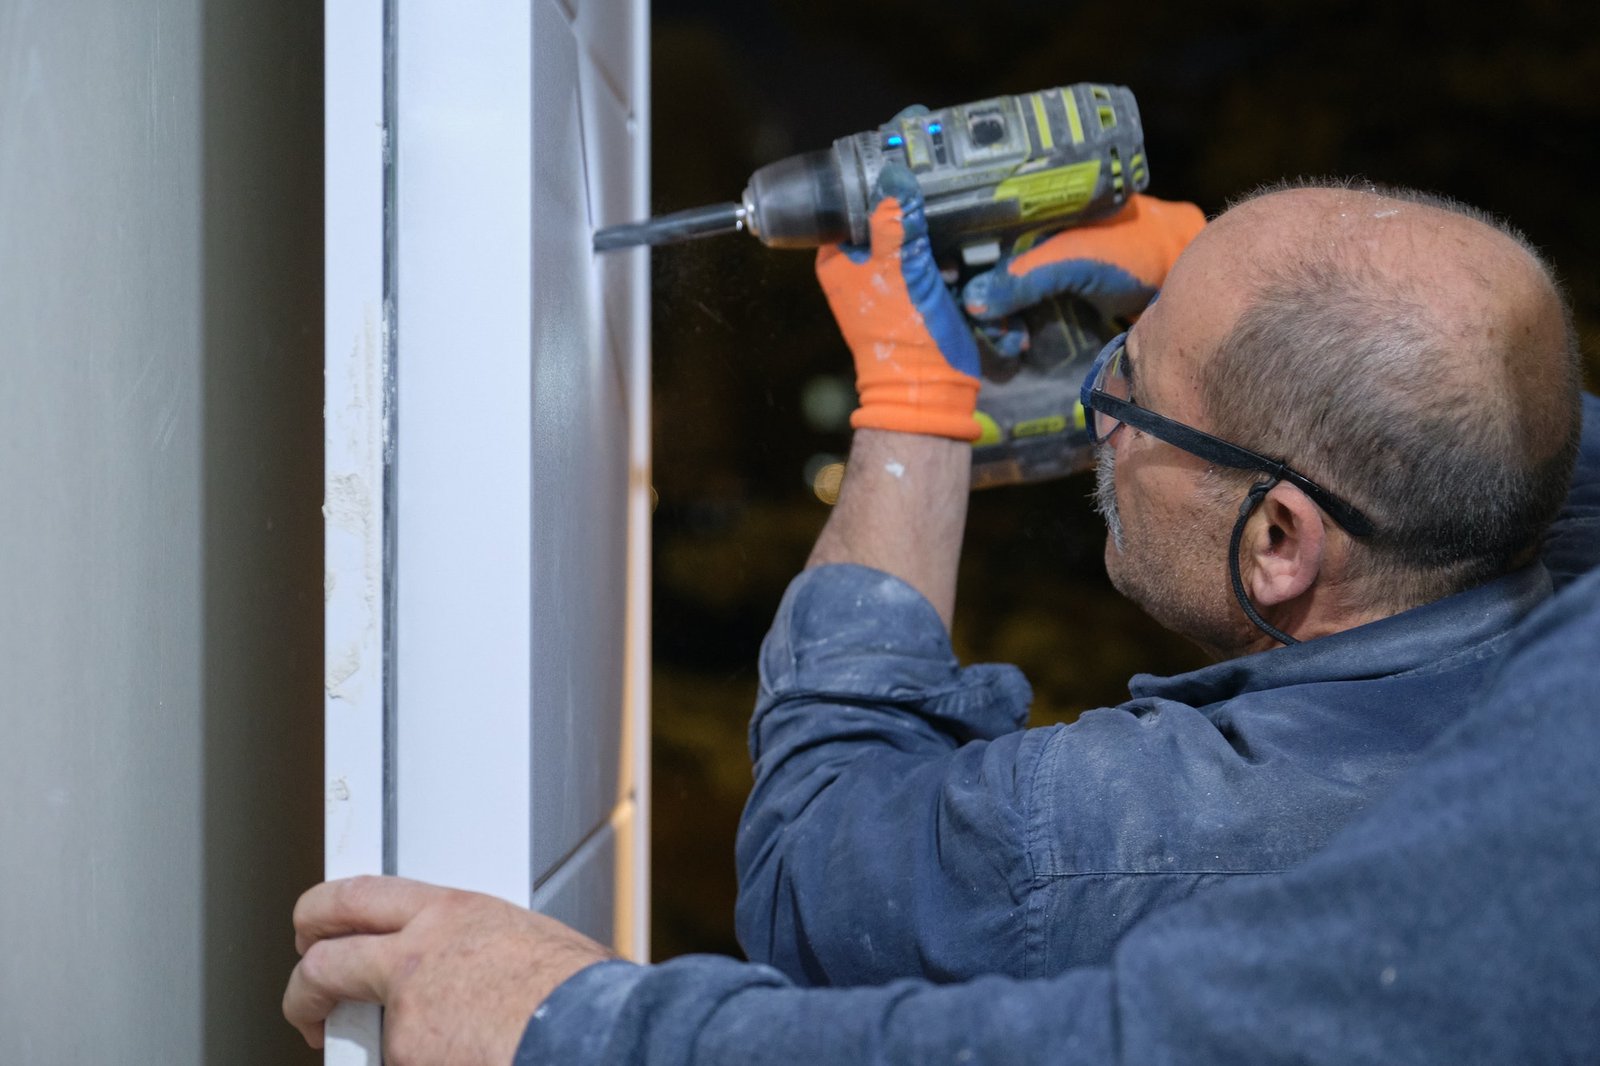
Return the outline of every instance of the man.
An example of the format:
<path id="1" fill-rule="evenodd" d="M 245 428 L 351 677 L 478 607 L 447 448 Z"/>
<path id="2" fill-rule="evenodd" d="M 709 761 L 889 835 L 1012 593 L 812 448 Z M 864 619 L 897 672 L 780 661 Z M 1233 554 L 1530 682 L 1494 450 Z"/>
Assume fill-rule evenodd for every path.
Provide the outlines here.
<path id="1" fill-rule="evenodd" d="M 356 879 L 312 888 L 296 909 L 297 942 L 304 955 L 285 995 L 285 1013 L 316 1046 L 332 1003 L 349 998 L 384 1002 L 387 1062 L 438 1066 L 723 1064 L 984 1063 L 1561 1063 L 1600 1060 L 1600 710 L 1600 571 L 1570 586 L 1525 622 L 1497 677 L 1396 788 L 1305 865 L 1279 878 L 1241 881 L 1167 909 L 1131 931 L 1105 966 L 1029 981 L 989 977 L 950 987 L 909 980 L 871 989 L 799 989 L 769 968 L 701 955 L 647 968 L 609 960 L 606 950 L 557 923 L 493 898 L 392 879 Z"/>
<path id="2" fill-rule="evenodd" d="M 1418 796 L 1376 821 L 1379 843 L 1327 875 L 1329 888 L 1298 934 L 1292 896 L 1320 885 L 1237 875 L 1282 870 L 1312 852 L 1457 719 L 1491 674 L 1515 621 L 1546 593 L 1548 577 L 1529 562 L 1548 513 L 1558 507 L 1577 432 L 1575 372 L 1562 307 L 1542 266 L 1518 243 L 1452 209 L 1345 189 L 1281 191 L 1232 211 L 1197 239 L 1125 346 L 1108 349 L 1088 396 L 1108 445 L 1121 539 L 1108 544 L 1108 563 L 1124 587 L 1220 654 L 1249 653 L 1281 637 L 1305 642 L 1180 678 L 1068 730 L 1013 733 L 1026 699 L 1019 678 L 995 667 L 958 672 L 945 645 L 968 464 L 964 446 L 924 430 L 960 431 L 961 370 L 965 329 L 918 244 L 915 186 L 898 185 L 877 212 L 874 253 L 822 257 L 845 334 L 875 312 L 881 329 L 855 335 L 864 404 L 847 490 L 765 648 L 763 705 L 754 729 L 760 762 L 740 867 L 775 887 L 763 950 L 806 980 L 868 980 L 878 973 L 1058 975 L 1083 958 L 1104 964 L 1050 980 L 800 994 L 771 971 L 697 959 L 650 970 L 591 965 L 604 952 L 554 923 L 486 898 L 402 882 L 351 881 L 312 890 L 296 913 L 303 960 L 286 995 L 285 1012 L 314 1041 L 334 1000 L 359 997 L 389 1004 L 388 1039 L 423 1061 L 506 1062 L 529 1010 L 582 969 L 527 1030 L 526 1061 L 690 1061 L 850 1061 L 850 1057 L 1056 1059 L 1071 1051 L 1143 1062 L 1192 1045 L 1222 1013 L 1202 993 L 1242 988 L 1261 967 L 1260 1001 L 1305 1011 L 1317 987 L 1337 996 L 1331 1029 L 1296 1030 L 1269 1005 L 1250 1033 L 1284 1054 L 1342 1035 L 1354 1015 L 1330 971 L 1367 992 L 1357 947 L 1447 972 L 1511 937 L 1514 975 L 1553 980 L 1594 961 L 1591 895 L 1562 896 L 1595 853 L 1594 828 L 1538 794 L 1543 786 L 1590 788 L 1569 762 L 1593 756 L 1556 738 L 1498 776 L 1513 848 L 1494 835 L 1483 878 L 1425 887 L 1413 905 L 1448 896 L 1464 921 L 1476 920 L 1462 900 L 1502 909 L 1500 867 L 1550 852 L 1559 866 L 1490 938 L 1452 938 L 1442 954 L 1406 953 L 1405 880 L 1478 855 L 1467 831 L 1489 791 L 1449 790 L 1428 822 L 1442 851 L 1386 853 Z M 1346 483 L 1325 432 L 1351 435 L 1317 389 L 1300 397 L 1316 417 L 1298 428 L 1276 398 L 1251 435 L 1228 427 L 1228 404 L 1206 396 L 1206 381 L 1247 357 L 1268 371 L 1280 355 L 1263 306 L 1312 307 L 1303 350 L 1331 359 L 1326 291 L 1337 280 L 1392 333 L 1421 316 L 1455 344 L 1404 337 L 1365 355 L 1379 391 L 1421 380 L 1429 393 L 1357 409 L 1367 449 L 1461 405 L 1489 420 L 1449 439 L 1470 470 L 1499 469 L 1488 503 L 1447 496 L 1451 513 L 1468 515 L 1461 547 L 1429 540 L 1449 524 L 1410 489 Z M 1216 893 L 1219 932 L 1178 935 L 1205 900 L 1144 924 L 1166 932 L 1112 946 L 1140 915 L 1228 877 L 1240 883 Z M 1526 1047 L 1567 1047 L 1547 1024 L 1572 1018 L 1572 1000 L 1514 1005 L 1505 1038 Z M 1594 558 L 1594 517 L 1564 519 L 1562 569 L 1576 573 Z M 1475 1030 L 1424 1012 L 1416 1016 L 1439 1052 Z M 1561 924 L 1518 940 L 1531 913 L 1573 898 Z M 1278 908 L 1274 939 L 1239 938 L 1240 919 Z M 1186 423 L 1288 458 L 1291 469 L 1184 429 Z M 1376 889 L 1377 917 L 1344 897 L 1359 883 Z M 874 425 L 886 406 L 910 418 L 911 433 Z M 1324 368 L 1278 364 L 1286 389 Z M 1445 475 L 1426 441 L 1405 462 Z M 1482 989 L 1461 985 L 1443 997 L 1481 1007 Z M 864 271 L 841 285 L 826 270 L 840 260 Z M 1065 274 L 1111 277 L 1078 257 Z M 882 316 L 879 293 L 901 299 L 900 313 Z M 1471 759 L 1499 753 L 1494 731 Z M 1298 243 L 1331 255 L 1295 258 Z M 1013 883 L 1006 862 L 1033 868 Z M 1406 612 L 1406 599 L 1446 597 Z"/>
<path id="3" fill-rule="evenodd" d="M 1415 194 L 1343 187 L 1279 189 L 1244 202 L 1198 233 L 1126 340 L 1111 344 L 1084 390 L 1101 448 L 1098 497 L 1110 528 L 1105 561 L 1117 588 L 1221 661 L 1181 677 L 1134 677 L 1128 704 L 1083 715 L 1072 727 L 1022 731 L 1029 690 L 1012 667 L 957 667 L 947 641 L 967 492 L 976 358 L 969 332 L 928 258 L 917 188 L 907 173 L 886 170 L 870 250 L 823 250 L 817 270 L 856 362 L 862 401 L 846 484 L 804 572 L 790 587 L 762 652 L 762 690 L 750 737 L 757 778 L 738 838 L 740 940 L 750 956 L 805 984 L 873 984 L 915 975 L 948 982 L 994 972 L 1028 979 L 1107 960 L 1126 931 L 1148 914 L 1202 889 L 1278 873 L 1304 860 L 1396 780 L 1471 701 L 1516 624 L 1551 588 L 1538 546 L 1566 493 L 1579 431 L 1579 359 L 1564 305 L 1548 270 L 1522 240 L 1468 209 Z M 1142 199 L 1110 225 L 1076 230 L 966 289 L 968 308 L 995 317 L 1064 284 L 1113 313 L 1141 307 L 1196 224 L 1177 207 Z M 1600 539 L 1592 526 L 1552 561 L 1568 575 L 1593 565 Z"/>

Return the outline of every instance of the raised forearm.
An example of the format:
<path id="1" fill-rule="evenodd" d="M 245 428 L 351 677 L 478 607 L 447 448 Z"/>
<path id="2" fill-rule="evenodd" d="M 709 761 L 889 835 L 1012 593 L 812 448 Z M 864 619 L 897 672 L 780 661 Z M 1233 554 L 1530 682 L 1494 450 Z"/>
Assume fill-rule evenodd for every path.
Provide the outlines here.
<path id="1" fill-rule="evenodd" d="M 930 600 L 948 629 L 953 615 L 957 571 L 964 529 L 971 468 L 971 446 L 967 442 L 916 434 L 862 428 L 856 432 L 840 497 L 807 562 L 808 568 L 832 563 L 854 563 L 885 571 L 907 582 Z"/>

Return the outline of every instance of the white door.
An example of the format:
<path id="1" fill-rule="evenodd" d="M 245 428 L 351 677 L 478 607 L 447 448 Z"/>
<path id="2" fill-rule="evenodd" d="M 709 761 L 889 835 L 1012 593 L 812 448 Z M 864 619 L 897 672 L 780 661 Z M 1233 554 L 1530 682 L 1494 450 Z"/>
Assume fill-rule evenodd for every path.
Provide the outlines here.
<path id="1" fill-rule="evenodd" d="M 492 893 L 552 914 L 640 959 L 645 952 L 648 641 L 648 317 L 646 252 L 591 254 L 593 228 L 644 216 L 647 204 L 647 17 L 642 0 L 359 0 L 327 4 L 327 876 L 383 871 Z M 377 1012 L 345 1007 L 330 1030 L 328 1062 L 376 1063 Z"/>

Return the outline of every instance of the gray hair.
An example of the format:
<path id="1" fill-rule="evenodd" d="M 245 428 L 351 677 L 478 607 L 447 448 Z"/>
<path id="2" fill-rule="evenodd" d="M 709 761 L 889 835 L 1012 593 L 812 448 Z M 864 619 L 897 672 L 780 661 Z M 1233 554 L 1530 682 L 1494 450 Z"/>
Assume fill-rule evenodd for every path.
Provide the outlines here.
<path id="1" fill-rule="evenodd" d="M 1521 234 L 1481 211 L 1427 193 L 1364 187 L 1389 198 L 1448 210 L 1491 226 L 1530 252 L 1562 306 L 1566 344 L 1557 392 L 1532 405 L 1508 380 L 1485 380 L 1448 356 L 1449 345 L 1423 295 L 1426 278 L 1397 279 L 1354 254 L 1262 265 L 1250 306 L 1219 345 L 1202 389 L 1213 432 L 1279 459 L 1358 507 L 1375 523 L 1376 534 L 1354 542 L 1351 574 L 1380 603 L 1397 610 L 1461 591 L 1530 561 L 1565 498 L 1578 446 L 1581 364 L 1571 312 L 1552 271 Z M 1234 484 L 1243 479 L 1230 470 L 1216 476 Z M 1504 365 L 1516 366 L 1518 352 L 1507 351 Z"/>

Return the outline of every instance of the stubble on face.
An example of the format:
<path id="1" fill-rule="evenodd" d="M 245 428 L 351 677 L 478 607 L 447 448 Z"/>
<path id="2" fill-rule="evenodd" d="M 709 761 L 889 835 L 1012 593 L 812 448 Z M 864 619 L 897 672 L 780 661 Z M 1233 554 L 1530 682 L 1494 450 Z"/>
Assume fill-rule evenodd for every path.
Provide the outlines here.
<path id="1" fill-rule="evenodd" d="M 1094 503 L 1107 525 L 1106 567 L 1113 586 L 1164 627 L 1187 638 L 1217 659 L 1230 657 L 1243 634 L 1226 575 L 1227 538 L 1208 528 L 1207 513 L 1219 506 L 1215 499 L 1190 501 L 1202 506 L 1185 516 L 1157 514 L 1130 531 L 1119 508 L 1116 485 L 1116 452 L 1109 442 L 1100 446 L 1097 456 Z"/>
<path id="2" fill-rule="evenodd" d="M 1112 544 L 1119 553 L 1125 551 L 1125 537 L 1120 514 L 1117 504 L 1115 485 L 1115 451 L 1108 443 L 1102 443 L 1097 447 L 1096 466 L 1096 481 L 1093 499 L 1095 507 L 1105 522 Z"/>

